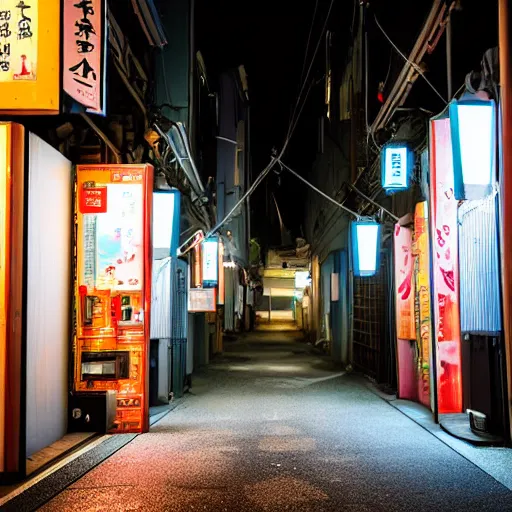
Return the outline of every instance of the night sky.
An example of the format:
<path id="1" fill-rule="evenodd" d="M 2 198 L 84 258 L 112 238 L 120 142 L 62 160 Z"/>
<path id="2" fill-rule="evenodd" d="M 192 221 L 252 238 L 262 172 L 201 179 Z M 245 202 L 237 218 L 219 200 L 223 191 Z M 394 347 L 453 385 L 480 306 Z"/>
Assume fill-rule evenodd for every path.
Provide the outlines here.
<path id="1" fill-rule="evenodd" d="M 281 148 L 287 131 L 289 118 L 300 88 L 300 79 L 315 2 L 309 1 L 299 4 L 290 0 L 249 2 L 209 0 L 197 0 L 196 32 L 198 48 L 204 56 L 207 72 L 212 75 L 243 63 L 248 74 L 252 121 L 252 136 L 253 180 L 269 162 L 272 147 Z M 299 235 L 303 218 L 304 186 L 291 176 L 278 176 L 273 173 L 267 178 L 269 198 L 275 195 L 286 225 L 292 232 L 293 237 Z M 285 157 L 287 163 L 303 175 L 311 166 L 316 153 L 317 122 L 318 114 L 313 110 L 314 102 L 309 101 L 305 107 L 299 124 Z M 253 223 L 254 235 L 271 244 L 279 244 L 279 232 L 275 217 L 275 208 L 271 208 L 268 216 L 265 205 L 267 192 L 265 182 L 252 199 L 253 217 L 261 220 Z M 310 56 L 318 41 L 329 3 L 320 0 L 310 45 Z M 274 216 L 272 229 L 268 222 L 269 216 Z M 318 78 L 318 73 L 312 73 L 311 77 Z M 321 45 L 319 54 L 325 46 Z"/>
<path id="2" fill-rule="evenodd" d="M 287 131 L 290 115 L 297 98 L 308 38 L 316 2 L 311 0 L 300 3 L 290 0 L 247 2 L 228 0 L 196 0 L 196 31 L 197 49 L 202 52 L 209 75 L 214 79 L 219 72 L 244 64 L 248 75 L 252 117 L 252 180 L 269 162 L 272 147 L 281 148 Z M 404 63 L 375 24 L 374 14 L 397 46 L 408 56 L 432 5 L 432 0 L 373 0 L 368 10 L 369 79 L 368 102 L 370 123 L 380 107 L 377 97 L 378 82 L 384 81 L 391 88 Z M 290 175 L 278 176 L 272 173 L 252 197 L 253 232 L 264 244 L 277 245 L 280 241 L 278 224 L 272 194 L 276 197 L 286 225 L 294 237 L 300 236 L 304 215 L 303 207 L 306 187 Z M 477 2 L 461 2 L 464 11 L 453 13 L 453 86 L 455 91 L 463 84 L 466 73 L 478 68 L 484 51 L 497 44 L 496 2 L 491 1 L 483 11 Z M 325 39 L 323 39 L 310 78 L 319 82 L 311 91 L 295 133 L 284 158 L 285 162 L 305 177 L 310 171 L 316 155 L 319 118 L 323 109 L 325 62 Z M 339 41 L 350 42 L 354 7 L 359 8 L 359 0 L 335 0 L 328 27 L 336 32 Z M 428 77 L 444 97 L 447 93 L 446 76 L 446 43 L 443 36 L 432 55 L 425 56 Z M 434 113 L 440 112 L 445 105 L 423 80 L 419 79 L 411 91 L 406 106 L 423 107 Z M 331 0 L 318 0 L 316 20 L 313 26 L 306 67 L 310 64 L 313 51 L 320 37 Z M 466 26 L 480 27 L 477 34 L 467 34 Z M 266 196 L 271 206 L 266 208 Z"/>

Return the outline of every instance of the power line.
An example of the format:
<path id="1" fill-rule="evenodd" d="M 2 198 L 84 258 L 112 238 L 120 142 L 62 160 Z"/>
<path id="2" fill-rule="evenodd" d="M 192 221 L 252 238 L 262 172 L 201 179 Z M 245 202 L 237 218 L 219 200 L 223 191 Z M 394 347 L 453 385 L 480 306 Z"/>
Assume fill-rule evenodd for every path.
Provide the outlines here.
<path id="1" fill-rule="evenodd" d="M 305 87 L 314 64 L 319 47 L 322 41 L 323 36 L 327 26 L 332 8 L 334 4 L 334 0 L 331 0 L 329 7 L 324 24 L 321 31 L 320 36 L 314 51 L 311 61 L 310 65 L 307 72 L 302 86 L 300 90 L 294 110 L 292 114 L 292 121 L 294 121 L 296 111 L 303 93 Z M 291 127 L 292 125 L 290 126 L 285 143 L 286 146 L 289 140 Z"/>
<path id="2" fill-rule="evenodd" d="M 394 43 L 380 24 L 374 12 L 374 18 L 377 26 L 381 31 L 385 37 L 392 46 L 400 56 L 416 70 L 437 95 L 446 105 L 448 102 L 429 80 L 425 75 L 422 69 L 416 64 L 408 59 L 402 52 Z"/>
<path id="3" fill-rule="evenodd" d="M 331 1 L 319 39 L 314 51 L 313 55 L 297 99 L 284 143 L 282 148 L 278 155 L 272 157 L 270 162 L 262 171 L 248 190 L 244 194 L 225 217 L 220 221 L 208 232 L 207 237 L 213 235 L 221 229 L 230 219 L 236 211 L 254 191 L 273 168 L 285 152 L 304 106 L 305 101 L 300 109 L 295 120 L 295 115 L 301 99 L 302 94 L 306 85 L 317 55 L 320 44 L 327 25 L 334 2 L 334 0 Z"/>
<path id="4" fill-rule="evenodd" d="M 340 208 L 350 214 L 354 216 L 358 221 L 362 217 L 357 213 L 353 211 L 345 206 L 343 204 L 339 203 L 327 194 L 323 192 L 293 170 L 285 164 L 280 160 L 277 162 L 289 172 L 308 186 L 336 206 Z"/>

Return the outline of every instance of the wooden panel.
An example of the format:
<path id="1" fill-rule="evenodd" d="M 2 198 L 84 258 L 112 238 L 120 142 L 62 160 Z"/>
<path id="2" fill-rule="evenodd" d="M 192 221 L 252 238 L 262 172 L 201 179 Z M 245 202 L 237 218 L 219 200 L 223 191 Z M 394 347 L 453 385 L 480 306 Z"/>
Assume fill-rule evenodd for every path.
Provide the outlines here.
<path id="1" fill-rule="evenodd" d="M 23 389 L 21 380 L 23 356 L 22 338 L 23 318 L 23 286 L 24 242 L 24 129 L 21 125 L 9 124 L 11 152 L 8 173 L 8 184 L 11 196 L 8 202 L 11 216 L 9 220 L 9 243 L 8 248 L 9 254 L 7 267 L 7 344 L 6 359 L 7 367 L 6 390 L 6 410 L 8 414 L 5 425 L 5 462 L 4 471 L 11 473 L 24 473 L 25 468 L 23 462 L 20 458 L 20 446 L 23 442 L 22 431 L 22 413 L 21 406 Z"/>
<path id="2" fill-rule="evenodd" d="M 48 464 L 65 455 L 96 436 L 98 434 L 92 433 L 79 433 L 70 433 L 65 435 L 60 439 L 43 449 L 35 453 L 27 459 L 27 475 L 30 475 L 35 472 L 38 471 Z"/>

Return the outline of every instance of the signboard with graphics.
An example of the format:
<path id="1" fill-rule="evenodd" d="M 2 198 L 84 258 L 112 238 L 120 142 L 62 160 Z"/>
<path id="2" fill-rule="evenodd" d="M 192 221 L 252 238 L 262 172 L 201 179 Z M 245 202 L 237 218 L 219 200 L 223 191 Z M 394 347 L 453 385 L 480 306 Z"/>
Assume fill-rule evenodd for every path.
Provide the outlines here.
<path id="1" fill-rule="evenodd" d="M 431 120 L 431 197 L 432 223 L 434 307 L 434 328 L 437 351 L 437 369 L 439 413 L 460 413 L 462 409 L 461 348 L 459 304 L 458 232 L 457 217 L 458 203 L 454 194 L 454 179 L 451 135 L 449 117 Z"/>
<path id="2" fill-rule="evenodd" d="M 106 2 L 102 0 L 64 0 L 63 25 L 63 87 L 65 92 L 89 112 L 105 114 L 105 68 L 106 46 Z"/>

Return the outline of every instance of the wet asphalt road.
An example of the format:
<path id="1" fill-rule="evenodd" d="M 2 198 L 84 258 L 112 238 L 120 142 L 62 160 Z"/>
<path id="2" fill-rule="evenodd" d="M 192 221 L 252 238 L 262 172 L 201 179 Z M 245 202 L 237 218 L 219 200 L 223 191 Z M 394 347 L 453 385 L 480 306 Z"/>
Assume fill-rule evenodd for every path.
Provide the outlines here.
<path id="1" fill-rule="evenodd" d="M 512 493 L 504 487 L 373 393 L 356 376 L 343 374 L 297 341 L 297 334 L 268 332 L 251 335 L 235 343 L 227 344 L 225 355 L 194 380 L 193 392 L 181 405 L 153 427 L 150 433 L 140 436 L 72 485 L 41 509 L 45 511 L 288 511 L 501 511 L 512 510 Z"/>

